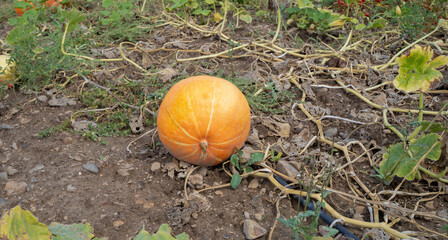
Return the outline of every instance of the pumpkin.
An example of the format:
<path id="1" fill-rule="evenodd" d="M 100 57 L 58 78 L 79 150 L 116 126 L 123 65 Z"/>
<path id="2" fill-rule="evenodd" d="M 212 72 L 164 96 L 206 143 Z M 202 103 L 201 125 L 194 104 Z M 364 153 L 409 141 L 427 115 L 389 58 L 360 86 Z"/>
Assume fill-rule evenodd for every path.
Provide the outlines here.
<path id="1" fill-rule="evenodd" d="M 223 162 L 235 152 L 235 148 L 241 149 L 248 135 L 250 128 L 250 108 L 244 95 L 235 85 L 228 81 L 217 77 L 207 76 L 193 76 L 176 83 L 168 92 L 161 103 L 157 117 L 158 135 L 163 144 L 174 157 L 182 161 L 202 166 L 212 166 Z"/>
<path id="2" fill-rule="evenodd" d="M 24 13 L 26 11 L 32 8 L 36 9 L 36 8 L 33 3 L 25 0 L 25 2 L 29 3 L 32 6 L 24 9 L 22 8 L 15 8 L 15 10 L 18 16 L 22 16 Z M 16 0 L 20 2 L 24 0 Z"/>
<path id="3" fill-rule="evenodd" d="M 66 4 L 61 3 L 64 1 L 62 0 L 48 0 L 45 2 L 45 6 L 48 7 L 56 7 L 60 5 L 62 8 L 66 7 L 64 6 L 69 4 L 68 3 Z"/>

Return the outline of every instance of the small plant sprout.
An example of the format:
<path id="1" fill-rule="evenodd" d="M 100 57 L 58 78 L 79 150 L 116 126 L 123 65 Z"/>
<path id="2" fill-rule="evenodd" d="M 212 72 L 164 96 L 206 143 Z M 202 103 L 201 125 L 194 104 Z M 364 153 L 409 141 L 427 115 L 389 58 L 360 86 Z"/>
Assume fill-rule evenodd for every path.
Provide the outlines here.
<path id="1" fill-rule="evenodd" d="M 427 91 L 431 85 L 443 78 L 442 74 L 435 69 L 448 64 L 448 56 L 439 56 L 433 60 L 433 52 L 430 47 L 422 47 L 417 45 L 411 50 L 409 55 L 405 55 L 397 58 L 397 62 L 399 66 L 399 72 L 393 83 L 397 89 L 408 92 L 419 92 L 419 110 L 418 119 L 415 123 L 418 125 L 411 134 L 404 134 L 390 124 L 388 122 L 386 114 L 387 110 L 383 110 L 383 118 L 384 124 L 398 136 L 402 141 L 389 147 L 383 156 L 383 160 L 379 165 L 379 176 L 388 182 L 392 180 L 394 176 L 402 177 L 408 180 L 413 180 L 416 176 L 419 180 L 421 171 L 438 180 L 447 183 L 448 181 L 443 178 L 447 169 L 438 174 L 430 171 L 419 164 L 424 160 L 429 159 L 435 161 L 439 159 L 441 154 L 441 144 L 440 140 L 447 129 L 440 124 L 423 121 L 423 93 Z"/>

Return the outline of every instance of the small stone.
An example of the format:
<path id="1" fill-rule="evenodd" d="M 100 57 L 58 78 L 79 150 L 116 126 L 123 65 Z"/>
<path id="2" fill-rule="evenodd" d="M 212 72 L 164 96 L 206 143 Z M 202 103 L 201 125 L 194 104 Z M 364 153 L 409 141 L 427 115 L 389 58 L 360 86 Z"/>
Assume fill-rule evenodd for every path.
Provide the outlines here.
<path id="1" fill-rule="evenodd" d="M 7 172 L 1 172 L 0 175 L 0 180 L 1 182 L 6 181 L 8 180 L 8 176 Z"/>
<path id="2" fill-rule="evenodd" d="M 160 162 L 156 162 L 152 163 L 151 167 L 151 171 L 154 172 L 160 170 L 161 166 Z"/>
<path id="3" fill-rule="evenodd" d="M 366 209 L 366 207 L 364 206 L 356 206 L 354 209 L 355 213 L 354 213 L 353 217 L 355 220 L 364 221 L 363 214 Z"/>
<path id="4" fill-rule="evenodd" d="M 118 173 L 119 175 L 124 177 L 125 176 L 129 176 L 130 174 L 127 169 L 118 169 L 117 171 L 117 175 Z"/>
<path id="5" fill-rule="evenodd" d="M 32 120 L 28 118 L 23 118 L 21 119 L 20 120 L 20 124 L 24 125 L 30 122 Z"/>
<path id="6" fill-rule="evenodd" d="M 255 219 L 258 221 L 264 220 L 263 219 L 265 215 L 265 213 L 263 212 L 258 212 L 254 214 Z"/>
<path id="7" fill-rule="evenodd" d="M 11 147 L 13 150 L 17 150 L 18 148 L 17 147 L 17 143 L 13 142 L 15 143 L 12 143 Z"/>
<path id="8" fill-rule="evenodd" d="M 18 170 L 10 166 L 8 166 L 6 170 L 7 174 L 10 176 L 12 176 L 16 174 L 17 172 L 18 174 Z"/>
<path id="9" fill-rule="evenodd" d="M 428 209 L 433 210 L 435 209 L 435 201 L 433 200 L 431 201 L 429 201 L 425 203 L 425 205 Z"/>
<path id="10" fill-rule="evenodd" d="M 335 138 L 338 132 L 338 129 L 336 128 L 331 128 L 329 129 L 324 132 L 324 136 L 329 139 L 333 138 L 334 136 Z"/>
<path id="11" fill-rule="evenodd" d="M 63 139 L 63 143 L 66 144 L 68 144 L 72 142 L 74 140 L 70 137 L 67 137 Z"/>
<path id="12" fill-rule="evenodd" d="M 257 178 L 255 178 L 249 183 L 248 188 L 250 189 L 254 189 L 258 188 L 259 184 L 259 182 Z"/>
<path id="13" fill-rule="evenodd" d="M 183 169 L 189 169 L 191 166 L 191 164 L 186 162 L 181 161 L 179 164 L 179 167 Z"/>
<path id="14" fill-rule="evenodd" d="M 43 165 L 39 165 L 28 171 L 28 173 L 29 173 L 32 174 L 30 173 L 36 172 L 45 168 L 44 167 Z"/>
<path id="15" fill-rule="evenodd" d="M 37 98 L 38 100 L 42 102 L 46 102 L 48 99 L 48 97 L 44 95 L 39 95 Z"/>
<path id="16" fill-rule="evenodd" d="M 5 129 L 9 130 L 14 129 L 14 126 L 7 124 L 1 124 L 1 129 Z"/>
<path id="17" fill-rule="evenodd" d="M 292 178 L 295 178 L 300 174 L 297 169 L 296 169 L 290 164 L 287 161 L 281 160 L 277 162 L 277 170 L 282 173 Z"/>
<path id="18" fill-rule="evenodd" d="M 196 187 L 197 188 L 202 187 L 203 185 L 203 176 L 200 174 L 194 174 L 189 177 L 189 183 Z"/>
<path id="19" fill-rule="evenodd" d="M 39 180 L 35 177 L 32 177 L 31 179 L 31 183 L 37 183 L 38 181 Z"/>
<path id="20" fill-rule="evenodd" d="M 0 198 L 0 207 L 2 207 L 7 205 L 7 200 L 3 198 Z"/>
<path id="21" fill-rule="evenodd" d="M 98 173 L 99 169 L 98 168 L 95 164 L 89 163 L 85 164 L 83 164 L 83 168 L 93 173 Z"/>
<path id="22" fill-rule="evenodd" d="M 5 186 L 4 190 L 6 191 L 6 194 L 8 197 L 24 193 L 27 189 L 28 185 L 24 182 L 9 181 Z"/>
<path id="23" fill-rule="evenodd" d="M 154 202 L 147 202 L 143 204 L 143 208 L 145 209 L 149 209 L 155 206 Z"/>
<path id="24" fill-rule="evenodd" d="M 250 219 L 250 215 L 249 212 L 245 211 L 244 213 L 244 217 L 247 219 Z"/>
<path id="25" fill-rule="evenodd" d="M 243 221 L 243 231 L 246 237 L 246 239 L 255 239 L 260 237 L 266 234 L 267 232 L 267 230 L 259 225 L 258 223 L 253 220 L 249 219 L 247 219 Z"/>
<path id="26" fill-rule="evenodd" d="M 76 187 L 70 184 L 71 185 L 67 185 L 67 188 L 66 188 L 68 192 L 74 192 L 78 189 Z"/>
<path id="27" fill-rule="evenodd" d="M 215 193 L 217 196 L 222 196 L 225 194 L 220 190 L 216 190 Z"/>
<path id="28" fill-rule="evenodd" d="M 121 220 L 117 220 L 113 222 L 113 226 L 116 230 L 117 229 L 121 226 L 125 224 L 125 221 Z"/>
<path id="29" fill-rule="evenodd" d="M 193 219 L 197 219 L 198 217 L 198 213 L 197 212 L 193 212 L 191 215 Z"/>

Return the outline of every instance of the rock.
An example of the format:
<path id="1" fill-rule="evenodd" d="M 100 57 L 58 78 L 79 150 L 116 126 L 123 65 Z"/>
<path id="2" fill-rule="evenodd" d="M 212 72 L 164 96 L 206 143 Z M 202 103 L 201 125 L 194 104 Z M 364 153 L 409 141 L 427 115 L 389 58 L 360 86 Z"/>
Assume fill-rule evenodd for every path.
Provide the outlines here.
<path id="1" fill-rule="evenodd" d="M 216 190 L 215 193 L 217 196 L 222 196 L 225 194 L 220 190 Z"/>
<path id="2" fill-rule="evenodd" d="M 18 170 L 10 166 L 8 166 L 6 170 L 7 174 L 10 176 L 12 176 L 16 174 L 17 172 L 18 174 Z"/>
<path id="3" fill-rule="evenodd" d="M 32 120 L 28 118 L 21 118 L 19 122 L 20 122 L 20 124 L 24 125 L 30 122 Z"/>
<path id="4" fill-rule="evenodd" d="M 133 164 L 128 162 L 122 161 L 121 160 L 118 164 L 118 166 L 117 173 L 121 176 L 128 176 L 130 175 L 129 171 L 134 170 Z"/>
<path id="5" fill-rule="evenodd" d="M 63 143 L 66 144 L 68 144 L 72 142 L 74 140 L 70 137 L 67 137 L 63 139 Z"/>
<path id="6" fill-rule="evenodd" d="M 117 220 L 113 222 L 113 226 L 116 230 L 117 229 L 126 223 L 125 222 L 124 220 Z"/>
<path id="7" fill-rule="evenodd" d="M 259 225 L 258 223 L 253 220 L 249 219 L 247 219 L 243 221 L 243 231 L 246 237 L 246 239 L 255 239 L 260 237 L 266 234 L 267 232 L 267 230 Z"/>
<path id="8" fill-rule="evenodd" d="M 17 143 L 13 142 L 15 143 L 12 143 L 11 147 L 13 150 L 17 150 L 18 148 L 17 147 Z"/>
<path id="9" fill-rule="evenodd" d="M 46 102 L 48 99 L 48 97 L 44 95 L 40 95 L 37 97 L 37 101 L 38 100 L 42 102 Z"/>
<path id="10" fill-rule="evenodd" d="M 356 206 L 354 209 L 355 213 L 354 213 L 353 217 L 355 220 L 364 221 L 363 214 L 366 209 L 366 207 L 364 206 Z"/>
<path id="11" fill-rule="evenodd" d="M 6 193 L 7 197 L 8 197 L 21 194 L 24 193 L 27 189 L 28 185 L 24 182 L 9 181 L 5 186 L 4 191 L 5 189 Z"/>
<path id="12" fill-rule="evenodd" d="M 7 205 L 7 200 L 3 198 L 0 198 L 0 207 L 2 207 Z"/>
<path id="13" fill-rule="evenodd" d="M 244 210 L 244 215 L 245 219 L 250 219 L 250 215 L 249 212 L 245 211 Z"/>
<path id="14" fill-rule="evenodd" d="M 325 138 L 332 139 L 334 136 L 335 138 L 338 132 L 338 129 L 336 128 L 331 128 L 327 130 L 324 133 Z"/>
<path id="15" fill-rule="evenodd" d="M 28 173 L 29 173 L 32 174 L 30 173 L 36 172 L 45 168 L 44 167 L 43 165 L 39 165 L 28 171 Z"/>
<path id="16" fill-rule="evenodd" d="M 89 125 L 93 126 L 91 127 L 95 127 L 98 125 L 94 122 L 85 120 L 77 121 L 72 120 L 71 124 L 73 128 L 76 132 L 81 132 L 89 129 Z"/>
<path id="17" fill-rule="evenodd" d="M 76 187 L 70 184 L 66 186 L 68 187 L 65 189 L 69 192 L 74 192 L 78 189 Z"/>
<path id="18" fill-rule="evenodd" d="M 179 163 L 179 167 L 183 169 L 189 169 L 192 165 L 189 163 L 182 161 Z"/>
<path id="19" fill-rule="evenodd" d="M 65 106 L 69 105 L 72 106 L 76 105 L 76 101 L 72 98 L 69 98 L 61 97 L 59 98 L 54 98 L 47 102 L 50 106 L 54 106 L 58 107 Z"/>
<path id="20" fill-rule="evenodd" d="M 83 164 L 83 168 L 93 173 L 98 173 L 99 169 L 98 168 L 95 164 L 89 163 L 85 164 Z"/>
<path id="21" fill-rule="evenodd" d="M 147 202 L 143 204 L 143 208 L 145 209 L 149 209 L 155 206 L 155 203 L 153 202 Z"/>
<path id="22" fill-rule="evenodd" d="M 151 171 L 154 172 L 160 170 L 161 166 L 160 162 L 156 162 L 152 163 L 151 167 Z"/>
<path id="23" fill-rule="evenodd" d="M 293 142 L 296 143 L 297 146 L 302 149 L 306 147 L 309 143 L 313 137 L 313 136 L 308 128 L 304 128 L 298 135 L 293 138 Z"/>
<path id="24" fill-rule="evenodd" d="M 193 174 L 195 175 L 190 175 L 189 179 L 189 183 L 195 187 L 198 188 L 202 188 L 203 186 L 203 176 L 200 174 Z"/>
<path id="25" fill-rule="evenodd" d="M 39 180 L 35 177 L 32 177 L 31 179 L 31 183 L 37 183 L 38 181 Z"/>
<path id="26" fill-rule="evenodd" d="M 254 214 L 255 219 L 258 221 L 264 220 L 263 219 L 265 215 L 265 213 L 263 212 L 258 212 Z"/>
<path id="27" fill-rule="evenodd" d="M 1 129 L 8 129 L 6 130 L 14 129 L 14 126 L 7 124 L 1 124 Z"/>
<path id="28" fill-rule="evenodd" d="M 5 183 L 8 179 L 8 176 L 7 172 L 1 172 L 0 175 L 0 180 L 1 182 L 5 181 Z"/>
<path id="29" fill-rule="evenodd" d="M 297 169 L 296 169 L 290 164 L 287 161 L 283 160 L 279 160 L 277 164 L 277 170 L 282 173 L 292 178 L 296 178 L 300 174 Z"/>
<path id="30" fill-rule="evenodd" d="M 259 182 L 257 178 L 255 178 L 249 183 L 248 188 L 250 189 L 254 189 L 258 188 L 259 184 Z"/>
<path id="31" fill-rule="evenodd" d="M 255 152 L 256 151 L 252 148 L 247 146 L 243 148 L 242 151 L 243 153 L 242 158 L 247 161 L 250 159 L 251 159 L 251 154 Z"/>

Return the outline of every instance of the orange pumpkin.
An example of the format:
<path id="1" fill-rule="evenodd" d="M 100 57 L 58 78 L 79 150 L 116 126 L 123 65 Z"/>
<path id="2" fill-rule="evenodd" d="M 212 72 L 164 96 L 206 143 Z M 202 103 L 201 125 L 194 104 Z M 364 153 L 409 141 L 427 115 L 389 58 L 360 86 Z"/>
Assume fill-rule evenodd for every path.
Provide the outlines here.
<path id="1" fill-rule="evenodd" d="M 159 138 L 171 154 L 179 160 L 202 166 L 212 166 L 223 162 L 233 154 L 236 148 L 240 149 L 247 138 L 250 128 L 250 109 L 247 100 L 240 90 L 230 82 L 220 78 L 209 76 L 195 76 L 183 80 L 175 84 L 167 93 L 159 109 L 157 120 Z"/>
<path id="2" fill-rule="evenodd" d="M 15 10 L 18 16 L 22 16 L 24 13 L 26 11 L 30 9 L 31 9 L 31 7 L 23 9 L 21 8 L 15 8 Z M 25 0 L 25 2 L 29 3 L 32 7 L 32 8 L 37 9 L 36 8 L 33 3 Z M 19 1 L 24 1 L 22 0 L 16 0 Z"/>
<path id="3" fill-rule="evenodd" d="M 57 6 L 61 5 L 62 8 L 66 7 L 62 3 L 63 0 L 48 0 L 45 2 L 45 6 L 48 7 L 57 7 Z"/>

